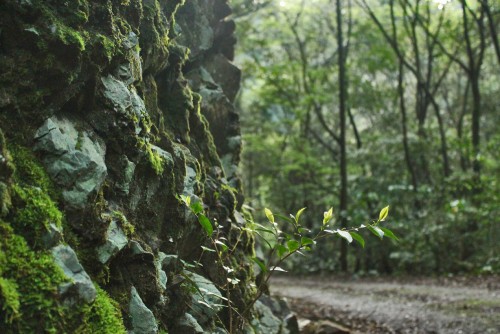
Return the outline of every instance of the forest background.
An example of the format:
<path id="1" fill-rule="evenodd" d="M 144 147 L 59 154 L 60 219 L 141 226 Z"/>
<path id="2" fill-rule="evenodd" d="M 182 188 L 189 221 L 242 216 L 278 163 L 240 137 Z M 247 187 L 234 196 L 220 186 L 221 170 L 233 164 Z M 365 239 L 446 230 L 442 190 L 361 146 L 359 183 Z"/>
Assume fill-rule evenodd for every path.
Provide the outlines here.
<path id="1" fill-rule="evenodd" d="M 266 205 L 276 212 L 289 213 L 306 206 L 302 221 L 313 230 L 320 228 L 322 212 L 333 205 L 337 216 L 337 227 L 357 226 L 377 216 L 381 207 L 391 204 L 389 227 L 401 238 L 400 242 L 367 242 L 364 251 L 358 244 L 348 248 L 345 242 L 321 243 L 308 258 L 298 256 L 287 263 L 287 269 L 304 273 L 347 271 L 363 275 L 405 273 L 409 274 L 500 273 L 499 188 L 500 164 L 500 52 L 498 32 L 500 28 L 500 5 L 494 0 L 288 0 L 284 1 L 234 0 L 233 5 L 237 22 L 238 54 L 236 61 L 243 71 L 243 87 L 237 101 L 241 114 L 244 145 L 242 173 L 248 206 L 255 214 L 257 220 L 265 220 L 258 215 Z"/>

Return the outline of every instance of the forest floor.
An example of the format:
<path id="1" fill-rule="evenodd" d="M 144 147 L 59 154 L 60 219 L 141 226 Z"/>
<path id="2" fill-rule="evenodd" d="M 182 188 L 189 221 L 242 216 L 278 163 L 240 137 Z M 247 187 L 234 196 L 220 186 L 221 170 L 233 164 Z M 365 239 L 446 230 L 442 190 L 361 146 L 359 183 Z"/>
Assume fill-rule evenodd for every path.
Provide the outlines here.
<path id="1" fill-rule="evenodd" d="M 500 333 L 500 277 L 467 278 L 463 277 L 433 279 L 429 278 L 411 278 L 399 279 L 385 278 L 359 279 L 335 277 L 298 277 L 281 276 L 272 278 L 271 291 L 273 295 L 287 298 L 292 310 L 297 314 L 300 328 L 309 323 L 309 328 L 319 320 L 338 324 L 347 328 L 346 333 L 432 333 L 447 334 Z M 303 329 L 302 333 L 315 333 Z M 333 333 L 327 330 L 322 333 Z"/>

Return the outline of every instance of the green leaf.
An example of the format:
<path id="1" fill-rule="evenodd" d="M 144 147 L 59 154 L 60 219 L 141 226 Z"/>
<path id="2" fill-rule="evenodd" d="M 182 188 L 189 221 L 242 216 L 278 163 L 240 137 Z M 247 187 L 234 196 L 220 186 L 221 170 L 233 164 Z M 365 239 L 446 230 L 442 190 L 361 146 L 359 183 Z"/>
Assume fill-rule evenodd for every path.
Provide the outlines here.
<path id="1" fill-rule="evenodd" d="M 333 208 L 330 208 L 328 211 L 324 212 L 324 214 L 323 225 L 329 224 L 327 223 L 332 219 L 333 215 Z"/>
<path id="2" fill-rule="evenodd" d="M 286 246 L 279 244 L 281 245 L 277 245 L 276 248 L 278 256 L 279 257 L 281 258 L 284 254 L 288 252 L 288 248 Z"/>
<path id="3" fill-rule="evenodd" d="M 267 268 L 266 265 L 262 261 L 255 257 L 252 257 L 253 262 L 255 262 L 259 267 L 261 271 L 266 273 L 267 272 Z"/>
<path id="4" fill-rule="evenodd" d="M 272 211 L 267 208 L 264 209 L 265 213 L 266 216 L 269 221 L 269 222 L 274 223 L 274 216 L 272 212 Z"/>
<path id="5" fill-rule="evenodd" d="M 306 237 L 302 237 L 301 240 L 301 244 L 305 246 L 310 245 L 316 244 L 315 243 L 315 241 L 310 238 Z"/>
<path id="6" fill-rule="evenodd" d="M 300 248 L 300 242 L 292 239 L 292 240 L 287 241 L 287 246 L 290 252 L 293 252 Z"/>
<path id="7" fill-rule="evenodd" d="M 289 223 L 295 223 L 295 218 L 294 216 L 290 214 L 290 217 L 285 216 L 280 214 L 274 214 L 274 217 L 277 217 Z M 291 217 L 293 218 L 290 218 Z"/>
<path id="8" fill-rule="evenodd" d="M 269 248 L 270 249 L 272 249 L 273 248 L 267 239 L 257 231 L 255 233 L 264 241 Z"/>
<path id="9" fill-rule="evenodd" d="M 262 271 L 263 272 L 267 272 L 268 270 L 266 266 L 262 261 L 255 257 L 252 257 L 252 259 L 259 267 Z"/>
<path id="10" fill-rule="evenodd" d="M 216 239 L 215 244 L 219 245 L 223 252 L 228 250 L 228 246 L 222 242 L 218 240 L 217 241 Z"/>
<path id="11" fill-rule="evenodd" d="M 184 195 L 180 195 L 180 198 L 182 202 L 184 202 L 185 205 L 189 207 L 190 206 L 191 198 L 188 196 Z"/>
<path id="12" fill-rule="evenodd" d="M 384 232 L 384 235 L 391 239 L 396 240 L 394 241 L 399 241 L 399 238 L 390 230 L 386 228 L 381 228 L 383 227 L 379 228 Z"/>
<path id="13" fill-rule="evenodd" d="M 365 242 L 362 236 L 359 234 L 355 232 L 349 232 L 355 241 L 356 240 L 362 247 L 363 249 L 365 246 Z"/>
<path id="14" fill-rule="evenodd" d="M 302 234 L 311 232 L 311 230 L 306 228 L 301 227 L 297 229 L 298 233 Z"/>
<path id="15" fill-rule="evenodd" d="M 384 234 L 384 233 L 379 227 L 373 226 L 367 226 L 367 227 L 373 234 L 381 239 L 383 238 Z"/>
<path id="16" fill-rule="evenodd" d="M 192 205 L 189 206 L 194 214 L 198 214 L 203 212 L 203 207 L 200 201 L 196 201 L 190 204 Z"/>
<path id="17" fill-rule="evenodd" d="M 295 220 L 298 224 L 299 220 L 299 219 L 302 214 L 306 208 L 305 207 L 297 211 L 296 215 L 295 216 Z"/>
<path id="18" fill-rule="evenodd" d="M 388 215 L 389 211 L 389 206 L 384 207 L 380 212 L 379 215 L 379 221 L 384 221 Z"/>
<path id="19" fill-rule="evenodd" d="M 337 230 L 338 235 L 345 239 L 350 243 L 353 241 L 353 237 L 351 236 L 349 232 L 340 230 Z"/>
<path id="20" fill-rule="evenodd" d="M 204 251 L 213 252 L 217 252 L 215 250 L 204 246 L 201 246 L 201 247 Z"/>
<path id="21" fill-rule="evenodd" d="M 205 215 L 201 214 L 198 215 L 198 220 L 201 225 L 209 237 L 212 235 L 213 231 L 213 227 L 210 221 Z"/>

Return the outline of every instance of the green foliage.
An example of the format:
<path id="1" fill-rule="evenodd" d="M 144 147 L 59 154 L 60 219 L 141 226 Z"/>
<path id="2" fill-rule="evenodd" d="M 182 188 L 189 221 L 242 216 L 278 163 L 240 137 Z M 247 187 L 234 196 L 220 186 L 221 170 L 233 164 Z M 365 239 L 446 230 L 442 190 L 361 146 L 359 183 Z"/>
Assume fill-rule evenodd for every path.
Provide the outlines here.
<path id="1" fill-rule="evenodd" d="M 107 334 L 123 334 L 127 333 L 122 318 L 121 313 L 119 309 L 119 305 L 103 290 L 100 287 L 96 286 L 97 294 L 95 301 L 89 305 L 85 305 L 82 310 L 82 319 L 81 324 L 75 331 L 75 333 L 82 334 L 104 333 Z M 79 314 L 75 316 L 80 316 Z"/>
<path id="2" fill-rule="evenodd" d="M 277 271 L 287 271 L 281 267 L 289 257 L 295 254 L 302 254 L 306 251 L 311 251 L 318 241 L 331 236 L 338 236 L 351 243 L 354 239 L 364 247 L 364 239 L 354 231 L 366 228 L 372 231 L 382 231 L 377 225 L 387 218 L 389 211 L 388 205 L 380 212 L 379 219 L 373 221 L 367 226 L 363 224 L 356 228 L 328 230 L 333 216 L 333 209 L 324 212 L 321 228 L 315 233 L 302 225 L 300 220 L 306 208 L 299 209 L 296 214 L 289 217 L 274 214 L 270 209 L 265 208 L 264 213 L 268 221 L 265 226 L 248 220 L 246 226 L 241 230 L 251 234 L 259 236 L 268 247 L 268 257 L 264 259 L 253 256 L 252 260 L 260 269 L 263 275 L 257 288 L 256 294 L 239 314 L 244 315 L 251 310 L 254 304 L 263 293 L 270 278 Z M 225 242 L 225 238 L 219 236 L 218 225 L 211 222 L 203 213 L 203 206 L 198 200 L 194 201 L 188 196 L 180 195 L 179 199 L 192 213 L 196 215 L 211 242 L 212 248 L 201 245 L 203 251 L 217 254 L 217 262 L 225 269 L 227 282 L 231 285 L 237 285 L 240 281 L 234 274 L 235 270 L 230 260 L 232 251 L 238 246 L 239 239 L 231 250 Z M 393 232 L 384 227 L 391 239 L 397 239 Z M 234 308 L 228 300 L 228 309 Z M 218 229 L 214 234 L 213 226 Z M 281 223 L 277 222 L 276 217 L 280 219 Z M 287 232 L 284 230 L 292 230 Z"/>
<path id="3" fill-rule="evenodd" d="M 375 211 L 376 203 L 391 203 L 396 208 L 392 225 L 394 231 L 405 236 L 404 243 L 380 226 L 369 227 L 370 233 L 394 240 L 389 245 L 366 244 L 355 234 L 349 233 L 353 240 L 366 248 L 366 252 L 349 252 L 349 267 L 361 274 L 373 272 L 441 273 L 499 273 L 500 232 L 497 226 L 500 165 L 499 107 L 497 97 L 500 92 L 498 62 L 482 6 L 469 5 L 465 10 L 466 24 L 460 3 L 446 3 L 441 11 L 436 2 L 408 1 L 401 2 L 367 1 L 391 42 L 381 31 L 361 1 L 342 2 L 342 12 L 352 19 L 344 23 L 344 32 L 349 32 L 349 51 L 347 55 L 349 124 L 347 132 L 348 211 L 339 213 L 347 222 L 366 221 L 378 213 L 378 220 L 383 222 L 385 213 Z M 338 77 L 335 5 L 325 0 L 315 0 L 313 5 L 297 1 L 254 3 L 244 0 L 233 1 L 237 13 L 240 54 L 236 61 L 243 69 L 242 93 L 239 97 L 244 145 L 242 154 L 244 190 L 251 207 L 260 208 L 267 205 L 281 212 L 291 212 L 298 207 L 306 207 L 313 213 L 331 205 L 340 207 L 339 153 L 330 132 L 339 135 L 338 97 L 339 87 Z M 338 250 L 328 244 L 316 245 L 311 257 L 290 259 L 287 269 L 308 272 L 339 269 Z M 473 71 L 478 75 L 480 99 L 479 154 L 475 153 L 472 137 L 474 100 L 470 75 Z M 469 55 L 464 38 L 466 28 L 470 33 L 473 55 L 480 70 L 465 72 Z M 302 225 L 316 232 L 323 223 L 305 216 Z M 267 226 L 258 228 L 262 236 L 270 236 Z M 482 166 L 478 174 L 473 170 L 474 160 Z M 277 253 L 286 254 L 286 244 L 278 247 Z M 450 170 L 445 172 L 445 150 Z M 484 51 L 480 42 L 481 34 L 485 36 Z M 396 21 L 391 22 L 391 3 Z M 398 88 L 398 78 L 401 73 L 403 82 Z M 398 68 L 402 57 L 403 71 Z M 481 25 L 475 24 L 477 19 L 483 20 Z M 264 212 L 258 219 L 267 219 Z M 269 248 L 267 239 L 261 243 Z M 491 7 L 491 1 L 482 5 Z M 398 45 L 399 55 L 393 48 Z M 401 98 L 405 108 L 403 116 Z"/>

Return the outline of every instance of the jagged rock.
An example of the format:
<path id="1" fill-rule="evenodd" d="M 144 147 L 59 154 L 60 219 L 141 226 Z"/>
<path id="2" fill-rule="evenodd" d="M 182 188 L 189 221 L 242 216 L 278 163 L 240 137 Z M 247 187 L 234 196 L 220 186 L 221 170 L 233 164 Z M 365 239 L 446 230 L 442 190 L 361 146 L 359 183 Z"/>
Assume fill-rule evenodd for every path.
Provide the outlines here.
<path id="1" fill-rule="evenodd" d="M 41 238 L 43 243 L 46 249 L 47 248 L 48 249 L 56 245 L 60 242 L 62 241 L 62 230 L 56 224 L 52 223 L 50 223 L 47 230 L 42 236 Z"/>
<path id="2" fill-rule="evenodd" d="M 289 333 L 287 329 L 282 327 L 283 321 L 275 316 L 270 308 L 260 301 L 259 300 L 254 303 L 254 309 L 257 317 L 250 322 L 255 333 L 281 334 L 285 334 Z"/>
<path id="3" fill-rule="evenodd" d="M 191 51 L 191 56 L 193 59 L 200 56 L 200 54 L 208 50 L 212 47 L 214 40 L 214 31 L 210 23 L 213 18 L 213 9 L 209 7 L 209 2 L 199 1 L 190 1 L 179 9 L 179 18 L 177 22 L 182 30 L 182 34 L 179 36 L 182 44 L 188 47 Z M 197 18 L 196 22 L 191 21 L 193 16 Z"/>
<path id="4" fill-rule="evenodd" d="M 85 302 L 90 303 L 94 301 L 97 293 L 92 281 L 81 265 L 74 250 L 70 246 L 64 245 L 59 245 L 50 250 L 53 256 L 56 264 L 62 269 L 70 281 L 69 283 L 66 283 L 59 287 L 60 292 L 67 301 L 68 299 L 70 304 L 77 302 L 71 296 L 70 294 L 72 290 L 76 290 L 77 297 L 83 299 Z"/>
<path id="5" fill-rule="evenodd" d="M 174 329 L 175 333 L 190 334 L 201 334 L 206 332 L 203 329 L 200 325 L 192 315 L 188 313 L 185 313 L 178 321 Z"/>
<path id="6" fill-rule="evenodd" d="M 131 97 L 130 92 L 126 86 L 123 81 L 117 79 L 112 75 L 110 74 L 104 77 L 101 77 L 101 81 L 104 87 L 103 92 L 104 99 L 108 102 L 108 106 L 117 112 L 123 115 L 127 115 L 132 105 Z"/>
<path id="7" fill-rule="evenodd" d="M 195 291 L 192 295 L 192 307 L 193 313 L 196 317 L 197 321 L 203 326 L 214 320 L 215 315 L 222 309 L 223 298 L 220 292 L 211 281 L 197 274 L 186 271 L 185 272 L 190 278 L 192 282 L 196 287 Z"/>
<path id="8" fill-rule="evenodd" d="M 271 298 L 270 296 L 263 294 L 258 300 L 268 307 L 269 307 L 273 314 L 277 317 L 282 320 L 287 332 L 291 334 L 299 334 L 299 328 L 297 316 L 291 311 L 287 303 L 284 299 L 277 297 Z"/>
<path id="9" fill-rule="evenodd" d="M 83 208 L 87 203 L 89 195 L 96 192 L 101 186 L 107 174 L 107 169 L 104 160 L 105 146 L 91 130 L 77 130 L 77 125 L 68 119 L 48 118 L 35 134 L 35 151 L 44 152 L 43 161 L 48 173 L 55 182 L 62 187 L 62 198 L 70 208 Z"/>
<path id="10" fill-rule="evenodd" d="M 186 175 L 184 179 L 184 185 L 183 194 L 187 196 L 191 196 L 195 194 L 195 186 L 197 182 L 197 174 L 195 169 L 191 167 L 186 164 Z"/>
<path id="11" fill-rule="evenodd" d="M 234 102 L 237 93 L 239 89 L 241 77 L 241 71 L 225 57 L 221 54 L 217 54 L 207 60 L 204 64 L 205 68 L 210 74 L 214 81 L 218 83 L 227 97 L 230 102 Z"/>
<path id="12" fill-rule="evenodd" d="M 123 195 L 128 195 L 130 190 L 130 185 L 133 179 L 134 173 L 136 168 L 136 164 L 128 160 L 127 156 L 121 155 L 116 164 L 109 165 L 110 168 L 114 168 L 114 172 L 115 172 L 117 176 L 116 189 Z"/>
<path id="13" fill-rule="evenodd" d="M 155 265 L 157 270 L 157 274 L 159 279 L 160 286 L 164 289 L 168 288 L 167 287 L 168 279 L 166 272 L 163 269 L 163 262 L 167 257 L 166 253 L 160 252 L 159 251 L 158 255 L 155 260 Z"/>
<path id="14" fill-rule="evenodd" d="M 132 330 L 128 333 L 133 334 L 154 334 L 158 333 L 158 327 L 154 315 L 150 309 L 148 309 L 142 300 L 134 286 L 132 286 L 131 290 L 131 294 L 129 306 L 129 313 L 131 318 L 132 324 Z"/>
<path id="15" fill-rule="evenodd" d="M 110 258 L 116 254 L 128 244 L 128 240 L 125 234 L 121 228 L 120 228 L 115 220 L 112 220 L 107 230 L 106 235 L 106 240 L 105 244 L 97 248 L 97 253 L 99 261 L 103 264 L 107 263 Z"/>

